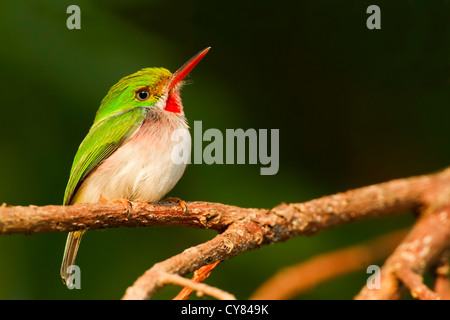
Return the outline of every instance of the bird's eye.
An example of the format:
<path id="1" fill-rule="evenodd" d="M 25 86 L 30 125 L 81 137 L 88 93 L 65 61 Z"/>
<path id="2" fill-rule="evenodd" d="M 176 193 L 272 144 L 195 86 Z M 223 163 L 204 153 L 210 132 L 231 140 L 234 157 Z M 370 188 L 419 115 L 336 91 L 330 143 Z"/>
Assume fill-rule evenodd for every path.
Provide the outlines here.
<path id="1" fill-rule="evenodd" d="M 143 88 L 136 91 L 136 92 L 135 96 L 137 100 L 143 101 L 147 100 L 150 96 L 150 94 L 148 88 Z"/>

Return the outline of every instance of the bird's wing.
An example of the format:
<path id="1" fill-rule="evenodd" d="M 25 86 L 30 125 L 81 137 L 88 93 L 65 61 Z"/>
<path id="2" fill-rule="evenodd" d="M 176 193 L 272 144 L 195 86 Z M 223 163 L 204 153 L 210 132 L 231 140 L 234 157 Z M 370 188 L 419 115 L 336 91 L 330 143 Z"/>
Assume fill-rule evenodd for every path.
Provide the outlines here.
<path id="1" fill-rule="evenodd" d="M 65 192 L 64 199 L 64 205 L 69 205 L 82 183 L 87 177 L 101 162 L 107 158 L 131 137 L 141 126 L 146 116 L 146 108 L 138 107 L 103 119 L 92 126 L 89 132 L 79 147 L 77 152 L 71 169 L 70 176 Z"/>

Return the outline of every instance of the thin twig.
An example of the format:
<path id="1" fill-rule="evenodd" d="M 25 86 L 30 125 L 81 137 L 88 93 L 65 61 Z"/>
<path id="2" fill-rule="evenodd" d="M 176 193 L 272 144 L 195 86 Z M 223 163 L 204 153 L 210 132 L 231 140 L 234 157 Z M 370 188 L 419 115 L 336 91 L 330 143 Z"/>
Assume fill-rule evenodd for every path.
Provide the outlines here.
<path id="1" fill-rule="evenodd" d="M 191 281 L 198 283 L 202 282 L 207 278 L 208 278 L 212 271 L 220 262 L 220 260 L 217 260 L 217 261 L 211 264 L 202 267 L 194 272 L 194 276 L 192 277 Z M 185 287 L 172 299 L 175 300 L 187 300 L 191 294 L 192 294 L 193 290 L 192 288 Z"/>
<path id="2" fill-rule="evenodd" d="M 233 295 L 218 288 L 213 287 L 208 285 L 190 280 L 175 274 L 166 273 L 166 272 L 162 273 L 158 276 L 159 281 L 164 284 L 174 284 L 182 287 L 186 287 L 191 289 L 195 291 L 200 295 L 204 295 L 205 294 L 220 300 L 237 300 Z"/>

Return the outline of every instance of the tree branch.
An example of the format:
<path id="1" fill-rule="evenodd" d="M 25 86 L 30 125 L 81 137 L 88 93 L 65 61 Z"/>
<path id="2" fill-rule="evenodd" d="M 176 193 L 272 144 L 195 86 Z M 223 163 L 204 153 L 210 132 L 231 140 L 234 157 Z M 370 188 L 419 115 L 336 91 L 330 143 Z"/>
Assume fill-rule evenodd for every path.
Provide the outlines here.
<path id="1" fill-rule="evenodd" d="M 423 282 L 422 276 L 427 269 L 434 264 L 437 264 L 442 256 L 450 247 L 450 204 L 430 214 L 422 216 L 420 218 L 408 235 L 387 260 L 381 270 L 381 284 L 380 289 L 371 289 L 364 287 L 355 299 L 397 299 L 403 294 L 402 285 L 406 286 L 410 291 L 413 297 L 421 299 L 440 299 L 440 295 L 429 289 Z"/>
<path id="2" fill-rule="evenodd" d="M 79 204 L 68 206 L 49 205 L 45 206 L 0 206 L 0 234 L 13 234 L 17 233 L 28 234 L 50 232 L 66 232 L 86 229 L 90 230 L 120 227 L 136 227 L 161 225 L 168 226 L 183 226 L 221 231 L 237 221 L 252 221 L 259 224 L 266 225 L 270 228 L 277 225 L 270 237 L 262 240 L 266 243 L 281 241 L 297 235 L 309 235 L 340 224 L 372 217 L 390 215 L 407 210 L 413 210 L 433 201 L 426 198 L 430 190 L 438 189 L 442 195 L 438 202 L 445 202 L 450 188 L 450 168 L 435 174 L 427 175 L 395 180 L 320 198 L 302 203 L 282 204 L 272 209 L 264 209 L 242 208 L 224 204 L 204 202 L 186 202 L 190 214 L 184 214 L 182 209 L 174 202 L 161 202 L 153 204 L 131 202 L 131 210 L 127 211 L 121 204 L 113 203 Z"/>
<path id="3" fill-rule="evenodd" d="M 211 240 L 191 248 L 167 260 L 154 265 L 127 290 L 124 298 L 139 299 L 148 298 L 165 284 L 158 281 L 158 276 L 165 273 L 184 275 L 219 260 L 225 260 L 242 253 L 268 244 L 284 241 L 298 235 L 311 235 L 328 228 L 341 224 L 372 217 L 391 215 L 407 210 L 418 210 L 431 207 L 438 208 L 450 200 L 450 168 L 439 173 L 395 180 L 328 196 L 302 203 L 282 204 L 272 209 L 241 208 L 217 203 L 199 202 L 187 202 L 188 214 L 184 213 L 182 208 L 175 203 L 161 203 L 151 204 L 132 202 L 130 210 L 125 210 L 122 205 L 113 203 L 79 204 L 71 206 L 56 206 L 0 207 L 0 234 L 9 234 L 18 233 L 29 234 L 45 232 L 66 232 L 78 230 L 165 225 L 214 229 L 221 233 Z"/>

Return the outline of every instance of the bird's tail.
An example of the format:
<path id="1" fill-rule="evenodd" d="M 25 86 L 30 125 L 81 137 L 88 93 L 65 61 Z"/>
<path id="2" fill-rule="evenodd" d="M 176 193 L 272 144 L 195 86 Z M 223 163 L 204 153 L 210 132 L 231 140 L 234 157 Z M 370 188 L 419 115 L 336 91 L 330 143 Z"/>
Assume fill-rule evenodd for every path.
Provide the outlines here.
<path id="1" fill-rule="evenodd" d="M 86 231 L 75 231 L 69 233 L 67 239 L 64 254 L 63 260 L 61 266 L 60 274 L 62 278 L 63 283 L 66 284 L 66 281 L 69 276 L 68 271 L 68 267 L 74 264 L 79 246 L 83 235 Z"/>

